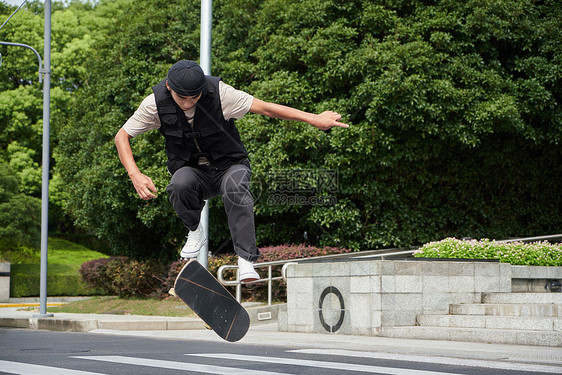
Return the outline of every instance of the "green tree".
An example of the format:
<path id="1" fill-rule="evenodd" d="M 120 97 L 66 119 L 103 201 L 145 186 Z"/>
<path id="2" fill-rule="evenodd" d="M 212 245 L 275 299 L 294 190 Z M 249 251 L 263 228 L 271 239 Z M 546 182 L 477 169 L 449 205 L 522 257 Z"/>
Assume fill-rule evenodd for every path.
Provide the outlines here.
<path id="1" fill-rule="evenodd" d="M 227 82 L 260 98 L 310 111 L 337 110 L 352 127 L 325 133 L 304 125 L 249 115 L 237 123 L 251 156 L 256 187 L 262 187 L 255 207 L 259 245 L 302 241 L 305 231 L 310 242 L 362 249 L 417 244 L 449 236 L 500 237 L 555 233 L 561 228 L 559 187 L 562 173 L 561 69 L 562 65 L 562 8 L 558 1 L 502 0 L 476 1 L 326 0 L 223 0 L 214 2 L 213 71 Z M 56 155 L 57 168 L 69 190 L 68 209 L 79 225 L 110 241 L 116 253 L 144 255 L 170 254 L 181 244 L 184 230 L 167 203 L 164 188 L 168 180 L 164 166 L 163 142 L 157 133 L 142 135 L 132 145 L 139 167 L 154 179 L 161 195 L 149 204 L 138 199 L 118 159 L 113 144 L 113 136 L 175 60 L 198 58 L 199 3 L 194 1 L 145 1 L 142 8 L 127 0 L 112 1 L 111 24 L 105 37 L 93 40 L 87 83 L 74 92 L 76 103 L 66 121 Z M 337 188 L 319 196 L 337 199 L 329 204 L 279 204 L 267 198 L 279 190 L 280 176 L 310 173 L 303 182 L 307 184 L 317 171 L 337 171 Z M 228 236 L 219 199 L 211 202 L 211 248 L 219 250 Z"/>
<path id="2" fill-rule="evenodd" d="M 314 111 L 333 108 L 345 114 L 354 127 L 347 130 L 338 130 L 327 136 L 302 127 L 260 119 L 243 121 L 242 131 L 252 152 L 255 174 L 266 182 L 271 169 L 336 169 L 340 174 L 338 204 L 334 206 L 269 206 L 263 201 L 257 206 L 265 243 L 274 234 L 269 228 L 273 224 L 287 239 L 287 232 L 278 228 L 293 228 L 291 238 L 298 241 L 304 229 L 321 243 L 358 245 L 362 248 L 410 245 L 449 235 L 501 237 L 555 232 L 560 228 L 559 210 L 562 203 L 556 187 L 560 182 L 561 136 L 560 103 L 560 33 L 556 32 L 562 21 L 559 3 L 549 1 L 539 5 L 529 1 L 447 2 L 351 1 L 344 4 L 334 1 L 268 1 L 255 14 L 256 25 L 248 34 L 262 37 L 258 47 L 250 54 L 255 60 L 250 91 L 257 96 Z M 244 55 L 231 61 L 228 66 L 248 63 Z"/>
<path id="3" fill-rule="evenodd" d="M 0 250 L 18 250 L 23 247 L 32 248 L 39 248 L 40 242 L 40 226 L 41 204 L 40 200 L 18 192 L 19 181 L 10 170 L 8 165 L 4 163 L 0 163 L 0 220 L 3 224 L 0 228 Z"/>
<path id="4" fill-rule="evenodd" d="M 108 242 L 116 254 L 145 256 L 171 256 L 173 250 L 185 237 L 184 229 L 171 209 L 165 193 L 165 187 L 169 178 L 164 166 L 166 158 L 163 143 L 159 134 L 146 134 L 133 142 L 135 156 L 140 168 L 153 178 L 160 192 L 159 198 L 148 203 L 138 199 L 125 171 L 119 162 L 113 141 L 114 135 L 136 108 L 144 96 L 150 92 L 150 87 L 162 79 L 173 62 L 183 58 L 195 59 L 198 54 L 199 12 L 186 10 L 198 9 L 200 5 L 198 1 L 148 1 L 141 7 L 131 0 L 120 0 L 113 3 L 112 16 L 116 20 L 109 26 L 106 38 L 98 40 L 91 61 L 88 84 L 77 92 L 76 100 L 82 105 L 75 106 L 64 127 L 61 141 L 55 154 L 57 169 L 61 174 L 68 192 L 68 209 L 75 218 L 78 225 L 91 231 Z"/>
<path id="5" fill-rule="evenodd" d="M 36 56 L 30 50 L 11 46 L 0 46 L 3 62 L 0 72 L 0 161 L 7 162 L 18 179 L 20 192 L 33 197 L 39 197 L 41 179 L 43 111 L 42 85 L 39 81 L 38 64 Z M 104 28 L 112 21 L 104 8 L 98 12 L 90 2 L 72 1 L 68 4 L 53 2 L 52 24 L 51 105 L 51 148 L 57 148 L 59 124 L 66 122 L 73 106 L 78 105 L 73 98 L 73 92 L 85 83 L 92 45 L 95 38 L 101 38 Z M 0 40 L 28 44 L 43 55 L 43 19 L 44 5 L 38 1 L 32 1 L 20 10 L 0 31 Z M 58 229 L 71 227 L 70 221 L 62 211 L 65 206 L 64 199 L 57 199 L 64 196 L 64 184 L 56 183 L 50 188 L 52 195 L 59 198 L 51 200 L 51 226 Z M 16 8 L 3 5 L 0 9 L 2 19 L 7 18 Z M 113 3 L 106 8 L 114 8 Z M 55 176 L 56 182 L 61 179 Z"/>

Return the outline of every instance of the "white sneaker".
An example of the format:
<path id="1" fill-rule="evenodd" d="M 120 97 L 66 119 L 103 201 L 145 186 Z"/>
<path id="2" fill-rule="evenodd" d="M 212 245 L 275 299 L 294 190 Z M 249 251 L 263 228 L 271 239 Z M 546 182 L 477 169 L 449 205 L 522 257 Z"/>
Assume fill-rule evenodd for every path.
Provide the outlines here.
<path id="1" fill-rule="evenodd" d="M 187 259 L 196 258 L 203 247 L 207 242 L 207 238 L 205 235 L 204 227 L 200 221 L 198 228 L 194 231 L 190 231 L 187 237 L 187 241 L 183 247 L 180 254 L 180 258 Z"/>
<path id="2" fill-rule="evenodd" d="M 260 279 L 260 278 L 259 274 L 255 271 L 254 267 L 254 263 L 240 257 L 238 259 L 238 264 L 240 277 L 240 281 L 245 282 L 255 281 Z"/>

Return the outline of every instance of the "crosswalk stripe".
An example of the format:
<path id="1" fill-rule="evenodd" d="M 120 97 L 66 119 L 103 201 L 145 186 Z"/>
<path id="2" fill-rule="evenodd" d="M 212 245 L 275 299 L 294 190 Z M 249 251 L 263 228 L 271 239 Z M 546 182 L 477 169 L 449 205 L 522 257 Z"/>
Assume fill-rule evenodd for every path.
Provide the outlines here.
<path id="1" fill-rule="evenodd" d="M 263 371 L 229 367 L 179 362 L 131 357 L 117 356 L 76 356 L 72 358 L 91 360 L 114 363 L 171 369 L 219 375 L 291 375 L 283 373 Z"/>
<path id="2" fill-rule="evenodd" d="M 281 364 L 302 366 L 338 370 L 354 372 L 360 372 L 381 374 L 394 375 L 461 375 L 459 374 L 411 369 L 396 368 L 386 367 L 334 362 L 324 361 L 305 360 L 297 359 L 273 357 L 266 357 L 231 354 L 216 354 L 210 353 L 208 354 L 185 354 L 192 356 L 198 356 L 210 358 L 217 358 L 231 360 L 236 360 L 248 362 L 257 362 Z"/>
<path id="3" fill-rule="evenodd" d="M 15 362 L 0 360 L 0 372 L 3 372 L 11 374 L 24 375 L 50 375 L 54 374 L 61 375 L 103 375 L 105 374 L 76 370 L 53 367 Z"/>
<path id="4" fill-rule="evenodd" d="M 423 363 L 439 364 L 470 367 L 478 367 L 494 369 L 517 371 L 527 371 L 535 373 L 545 373 L 562 374 L 562 366 L 554 366 L 538 364 L 530 364 L 518 362 L 503 362 L 487 360 L 481 360 L 464 358 L 464 359 L 448 357 L 429 356 L 417 355 L 354 351 L 349 350 L 327 349 L 300 349 L 298 350 L 291 350 L 287 352 L 294 353 L 333 356 L 345 356 L 349 357 L 377 359 L 404 361 Z"/>

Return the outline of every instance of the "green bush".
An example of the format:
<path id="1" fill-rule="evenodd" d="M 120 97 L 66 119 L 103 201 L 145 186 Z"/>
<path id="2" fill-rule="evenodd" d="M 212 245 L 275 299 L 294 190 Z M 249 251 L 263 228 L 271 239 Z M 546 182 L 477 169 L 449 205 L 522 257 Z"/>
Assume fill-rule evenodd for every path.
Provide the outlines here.
<path id="1" fill-rule="evenodd" d="M 128 297 L 145 297 L 158 295 L 162 298 L 167 297 L 181 269 L 185 264 L 186 260 L 178 260 L 163 268 L 161 264 L 151 260 L 133 260 L 126 257 L 113 257 L 111 258 L 97 259 L 84 263 L 80 269 L 80 273 L 87 284 L 103 290 L 108 294 L 118 295 Z M 350 249 L 328 247 L 322 248 L 303 245 L 283 245 L 274 247 L 268 247 L 260 249 L 262 255 L 260 262 L 306 258 L 316 256 L 343 253 L 348 253 Z M 267 300 L 267 283 L 257 283 L 246 286 L 243 290 L 245 300 L 254 300 L 263 301 Z M 208 271 L 216 277 L 220 267 L 224 265 L 236 265 L 238 256 L 234 254 L 229 254 L 208 259 Z M 280 301 L 286 299 L 286 289 L 283 280 L 274 282 L 273 300 Z M 224 273 L 225 280 L 234 280 L 236 275 L 236 270 L 230 270 Z M 281 266 L 273 268 L 272 277 L 280 276 Z M 260 272 L 262 277 L 267 277 L 267 270 L 263 268 Z M 229 287 L 230 291 L 234 294 L 234 287 Z"/>
<path id="2" fill-rule="evenodd" d="M 54 264 L 48 265 L 47 272 L 47 294 L 50 296 L 81 296 L 98 295 L 103 294 L 102 290 L 98 288 L 93 288 L 82 281 L 80 276 L 77 271 L 75 266 L 71 265 L 65 265 Z M 40 292 L 40 264 L 11 264 L 10 291 L 10 296 L 17 298 L 22 297 L 39 296 Z"/>
<path id="3" fill-rule="evenodd" d="M 498 242 L 487 239 L 477 240 L 461 240 L 454 238 L 447 238 L 441 241 L 428 243 L 414 253 L 414 257 L 435 258 L 470 259 L 496 259 L 504 263 L 509 263 L 513 265 L 552 266 L 562 266 L 562 244 L 552 244 L 546 241 L 542 242 L 527 243 L 517 242 Z"/>
<path id="4" fill-rule="evenodd" d="M 41 200 L 37 198 L 23 194 L 19 192 L 20 185 L 18 180 L 9 166 L 0 159 L 0 224 L 0 253 L 4 252 L 8 253 L 1 256 L 9 260 L 9 256 L 14 255 L 17 259 L 17 254 L 20 250 L 27 252 L 40 248 L 40 228 Z"/>
<path id="5" fill-rule="evenodd" d="M 8 262 L 12 264 L 40 264 L 40 252 L 38 249 L 26 247 L 21 247 L 16 249 L 11 248 L 5 249 L 0 249 L 0 258 L 4 259 Z"/>
<path id="6" fill-rule="evenodd" d="M 161 294 L 161 288 L 164 281 L 165 268 L 158 262 L 151 260 L 146 261 L 133 259 L 126 257 L 114 257 L 92 260 L 84 263 L 81 267 L 79 271 L 85 283 L 93 287 L 101 289 L 107 294 L 128 298 L 135 297 L 148 297 Z"/>
<path id="7" fill-rule="evenodd" d="M 126 257 L 113 257 L 109 258 L 103 258 L 91 260 L 83 263 L 78 271 L 84 282 L 93 288 L 97 288 L 103 290 L 105 295 L 116 295 L 120 293 L 115 290 L 111 279 L 107 275 L 107 270 L 110 262 L 124 261 Z"/>

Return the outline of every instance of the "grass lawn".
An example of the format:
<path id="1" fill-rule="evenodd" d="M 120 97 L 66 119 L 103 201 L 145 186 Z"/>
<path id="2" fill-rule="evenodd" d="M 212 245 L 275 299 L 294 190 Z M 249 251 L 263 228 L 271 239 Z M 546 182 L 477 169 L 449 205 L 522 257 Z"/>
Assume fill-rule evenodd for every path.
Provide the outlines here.
<path id="1" fill-rule="evenodd" d="M 102 258 L 107 258 L 108 256 L 99 252 L 91 250 L 81 245 L 63 239 L 53 238 L 49 238 L 48 247 L 48 264 L 65 264 L 78 265 L 78 268 L 83 263 L 90 260 Z"/>
<path id="2" fill-rule="evenodd" d="M 48 244 L 48 296 L 79 295 L 90 295 L 100 293 L 90 288 L 81 281 L 81 277 L 78 271 L 84 262 L 95 259 L 109 257 L 104 254 L 87 248 L 81 245 L 62 239 L 50 237 Z M 40 283 L 40 252 L 23 249 L 19 251 L 8 251 L 0 252 L 0 256 L 12 261 L 11 272 L 11 297 L 19 297 L 38 296 Z"/>
<path id="3" fill-rule="evenodd" d="M 51 307 L 46 310 L 52 313 L 75 313 L 86 314 L 90 313 L 101 314 L 136 315 L 161 316 L 182 317 L 194 317 L 196 316 L 180 299 L 172 297 L 163 300 L 151 299 L 120 299 L 117 297 L 94 297 L 90 299 L 73 302 L 57 307 Z"/>
<path id="4" fill-rule="evenodd" d="M 55 264 L 78 265 L 78 268 L 83 263 L 89 260 L 108 257 L 106 254 L 91 250 L 82 245 L 58 238 L 49 237 L 48 242 L 48 264 Z M 24 249 L 14 250 L 0 249 L 0 258 L 12 263 L 13 264 L 40 264 L 41 257 L 40 250 Z"/>

